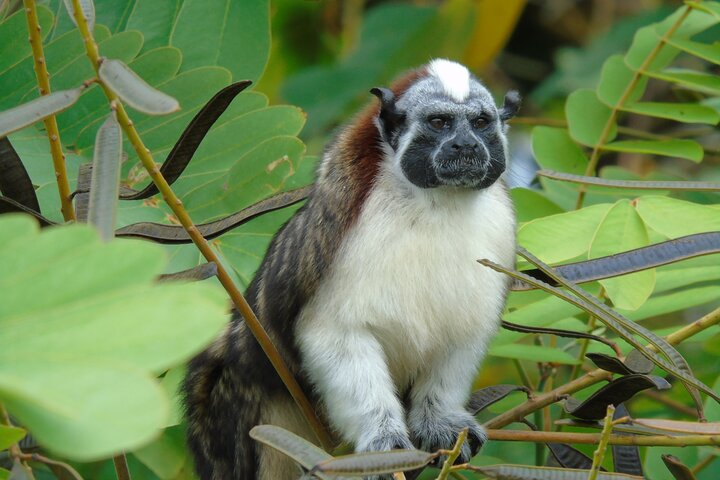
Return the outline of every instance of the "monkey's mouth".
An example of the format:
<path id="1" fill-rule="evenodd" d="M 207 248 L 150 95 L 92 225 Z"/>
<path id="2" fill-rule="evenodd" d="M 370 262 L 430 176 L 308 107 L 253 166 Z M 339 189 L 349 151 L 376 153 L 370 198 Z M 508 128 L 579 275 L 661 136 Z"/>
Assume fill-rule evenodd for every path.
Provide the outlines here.
<path id="1" fill-rule="evenodd" d="M 505 170 L 504 162 L 490 161 L 484 159 L 469 157 L 459 157 L 452 159 L 448 159 L 438 162 L 435 170 L 439 185 L 457 186 L 466 188 L 479 189 L 487 188 L 496 182 Z"/>

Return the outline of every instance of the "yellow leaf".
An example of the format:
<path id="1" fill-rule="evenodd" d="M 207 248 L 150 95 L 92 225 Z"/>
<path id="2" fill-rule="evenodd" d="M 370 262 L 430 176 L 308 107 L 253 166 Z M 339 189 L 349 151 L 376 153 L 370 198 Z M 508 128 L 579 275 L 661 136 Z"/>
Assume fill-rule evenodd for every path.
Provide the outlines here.
<path id="1" fill-rule="evenodd" d="M 465 52 L 464 63 L 472 70 L 480 70 L 492 61 L 504 46 L 512 33 L 526 3 L 526 0 L 478 0 L 477 4 L 475 24 L 469 45 Z"/>

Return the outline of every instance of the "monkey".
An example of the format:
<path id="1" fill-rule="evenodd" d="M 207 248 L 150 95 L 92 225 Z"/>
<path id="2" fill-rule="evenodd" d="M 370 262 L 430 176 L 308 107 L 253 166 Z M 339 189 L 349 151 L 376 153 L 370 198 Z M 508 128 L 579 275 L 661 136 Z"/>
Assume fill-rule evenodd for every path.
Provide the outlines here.
<path id="1" fill-rule="evenodd" d="M 402 76 L 388 88 L 372 88 L 376 100 L 337 133 L 326 148 L 317 168 L 316 180 L 305 203 L 274 236 L 258 270 L 247 289 L 246 298 L 337 440 L 348 442 L 358 452 L 416 447 L 428 451 L 451 448 L 463 428 L 469 431 L 458 462 L 467 462 L 488 438 L 484 429 L 465 408 L 476 372 L 499 325 L 509 286 L 508 278 L 475 262 L 484 257 L 511 269 L 515 260 L 515 213 L 503 176 L 509 161 L 507 123 L 519 110 L 520 98 L 516 91 L 506 93 L 502 107 L 497 107 L 489 91 L 466 67 L 453 61 L 437 59 Z M 190 361 L 183 387 L 188 443 L 201 479 L 283 480 L 300 477 L 303 472 L 291 460 L 252 441 L 247 432 L 257 424 L 276 424 L 311 440 L 315 438 L 237 311 L 225 331 L 208 349 Z"/>

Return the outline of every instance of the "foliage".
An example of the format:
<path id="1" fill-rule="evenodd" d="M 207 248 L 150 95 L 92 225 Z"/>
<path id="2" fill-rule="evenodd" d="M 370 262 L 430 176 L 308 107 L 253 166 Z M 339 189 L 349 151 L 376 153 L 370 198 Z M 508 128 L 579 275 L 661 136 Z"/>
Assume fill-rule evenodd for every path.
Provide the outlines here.
<path id="1" fill-rule="evenodd" d="M 701 136 L 688 135 L 683 125 L 716 127 L 720 118 L 719 53 L 710 33 L 720 22 L 718 1 L 689 2 L 674 13 L 662 9 L 625 24 L 566 63 L 534 95 L 540 102 L 567 91 L 563 121 L 534 127 L 531 139 L 534 156 L 541 169 L 609 180 L 636 180 L 631 186 L 541 175 L 533 188 L 515 188 L 512 193 L 519 214 L 519 244 L 531 252 L 518 259 L 518 268 L 534 275 L 506 272 L 526 282 L 510 295 L 505 320 L 527 328 L 502 331 L 491 345 L 482 383 L 516 383 L 506 372 L 511 362 L 525 386 L 497 385 L 476 391 L 470 405 L 499 437 L 467 466 L 444 465 L 439 478 L 462 473 L 470 478 L 586 478 L 591 464 L 598 478 L 632 478 L 643 472 L 617 463 L 621 458 L 640 458 L 637 447 L 618 445 L 621 431 L 635 439 L 663 437 L 665 447 L 643 447 L 645 474 L 651 478 L 671 478 L 658 457 L 670 451 L 679 457 L 664 460 L 673 473 L 717 452 L 700 448 L 672 451 L 671 445 L 708 445 L 717 423 L 672 422 L 670 416 L 691 414 L 720 422 L 717 403 L 701 400 L 696 389 L 717 395 L 717 338 L 718 309 L 693 326 L 682 327 L 719 304 L 718 244 L 694 258 L 687 244 L 668 243 L 681 253 L 665 266 L 634 256 L 626 270 L 579 287 L 546 266 L 578 262 L 577 269 L 589 269 L 590 261 L 693 234 L 720 230 L 716 183 L 702 198 L 684 191 L 691 183 L 668 184 L 700 168 L 711 150 Z M 128 199 L 150 181 L 136 154 L 138 145 L 103 94 L 106 88 L 128 106 L 135 130 L 157 163 L 171 162 L 181 139 L 199 135 L 200 146 L 171 185 L 186 211 L 197 223 L 224 219 L 271 196 L 311 183 L 314 161 L 298 134 L 313 144 L 367 98 L 367 90 L 431 56 L 457 57 L 478 70 L 489 62 L 509 36 L 525 2 L 476 2 L 453 0 L 434 6 L 387 2 L 345 19 L 340 47 L 315 30 L 312 45 L 322 45 L 322 65 L 307 66 L 309 55 L 290 33 L 279 31 L 270 45 L 270 3 L 220 0 L 97 1 L 93 31 L 104 59 L 96 74 L 64 0 L 45 0 L 36 11 L 54 94 L 38 97 L 24 11 L 10 14 L 0 22 L 0 132 L 22 161 L 12 168 L 28 172 L 46 222 L 62 223 L 56 173 L 45 130 L 33 122 L 55 114 L 77 214 L 89 203 L 89 219 L 108 239 L 131 226 L 149 231 L 140 221 L 176 227 L 182 219 L 158 197 Z M 0 308 L 0 403 L 12 414 L 0 426 L 0 449 L 9 448 L 19 470 L 25 460 L 15 446 L 27 429 L 50 454 L 69 459 L 85 478 L 113 478 L 111 462 L 101 461 L 126 450 L 134 478 L 192 478 L 176 395 L 183 371 L 179 365 L 210 342 L 225 323 L 220 290 L 204 284 L 157 284 L 158 275 L 204 264 L 194 245 L 157 245 L 117 239 L 103 244 L 90 227 L 66 225 L 42 231 L 26 216 L 0 216 L 0 285 L 13 294 Z M 257 439 L 283 451 L 319 477 L 415 469 L 441 456 L 414 451 L 365 456 L 334 456 L 280 429 L 267 426 L 254 430 Z M 213 246 L 241 286 L 248 284 L 273 234 L 295 206 L 247 220 L 213 240 Z M 227 109 L 200 134 L 193 119 L 218 90 L 243 79 L 260 80 L 261 88 L 235 92 Z M 568 444 L 581 441 L 577 434 L 550 430 L 561 415 L 555 404 L 570 395 L 564 404 L 567 414 L 586 421 L 581 427 L 604 429 L 591 442 L 602 446 L 593 460 Z M 320 6 L 278 0 L 273 25 L 289 22 L 287 12 L 301 12 L 316 25 Z M 0 180 L 3 208 L 36 209 Z M 602 346 L 589 335 L 558 340 L 546 327 L 598 334 L 613 340 Z M 636 424 L 605 414 L 608 405 L 629 401 Z M 261 204 L 260 213 L 299 201 L 298 192 Z M 623 166 L 627 158 L 641 158 L 653 166 L 645 177 Z M 495 430 L 521 418 L 539 432 Z M 50 459 L 30 463 L 42 475 L 60 475 Z M 80 166 L 94 161 L 91 191 L 84 190 Z M 640 390 L 669 388 L 674 379 L 690 386 L 644 397 Z M 666 188 L 647 194 L 645 180 L 664 180 Z M 546 467 L 544 442 L 562 468 Z M 586 354 L 599 368 L 581 376 Z M 271 105 L 267 94 L 299 106 Z M 478 47 L 482 35 L 493 35 L 486 52 Z M 511 393 L 519 389 L 534 393 L 528 400 Z M 613 458 L 615 473 L 598 472 Z M 435 478 L 438 472 L 427 468 L 420 478 Z M 510 447 L 500 435 L 524 442 Z M 692 349 L 676 347 L 682 341 L 694 341 Z M 603 380 L 612 380 L 602 388 L 588 388 Z M 556 282 L 549 287 L 534 277 Z M 713 478 L 709 469 L 698 478 Z M 527 465 L 534 451 L 536 466 Z"/>

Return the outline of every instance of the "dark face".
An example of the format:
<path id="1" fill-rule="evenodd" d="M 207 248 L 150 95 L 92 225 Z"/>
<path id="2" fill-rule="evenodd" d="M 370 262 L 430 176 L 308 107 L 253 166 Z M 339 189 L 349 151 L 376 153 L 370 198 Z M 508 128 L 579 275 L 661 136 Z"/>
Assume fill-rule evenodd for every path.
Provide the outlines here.
<path id="1" fill-rule="evenodd" d="M 404 176 L 415 185 L 421 188 L 431 188 L 449 186 L 473 189 L 484 189 L 496 182 L 506 168 L 505 123 L 518 111 L 520 99 L 516 92 L 508 92 L 502 107 L 498 109 L 488 91 L 478 81 L 472 80 L 466 95 L 459 100 L 448 95 L 436 79 L 426 79 L 417 84 L 397 100 L 389 89 L 377 88 L 370 91 L 379 98 L 382 106 L 378 121 L 382 137 L 392 148 Z"/>
<path id="2" fill-rule="evenodd" d="M 408 144 L 400 160 L 400 165 L 405 176 L 415 185 L 422 188 L 431 188 L 441 186 L 451 186 L 475 189 L 487 188 L 495 182 L 505 170 L 506 164 L 502 127 L 496 111 L 487 112 L 480 109 L 455 104 L 454 108 L 434 109 L 424 113 L 406 133 Z"/>

